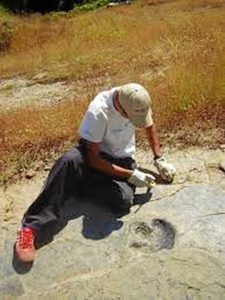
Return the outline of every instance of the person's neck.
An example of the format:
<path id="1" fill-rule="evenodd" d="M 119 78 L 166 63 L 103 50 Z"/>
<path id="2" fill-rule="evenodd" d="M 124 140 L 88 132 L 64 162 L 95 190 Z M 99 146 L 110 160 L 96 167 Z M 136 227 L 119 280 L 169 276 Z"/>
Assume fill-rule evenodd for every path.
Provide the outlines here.
<path id="1" fill-rule="evenodd" d="M 113 97 L 113 104 L 115 108 L 120 114 L 123 118 L 128 119 L 129 119 L 127 115 L 123 109 L 122 108 L 119 101 L 119 93 L 117 92 L 116 91 Z"/>
<path id="2" fill-rule="evenodd" d="M 113 96 L 113 105 L 118 112 L 120 112 L 118 102 L 118 91 L 115 91 L 115 92 Z"/>

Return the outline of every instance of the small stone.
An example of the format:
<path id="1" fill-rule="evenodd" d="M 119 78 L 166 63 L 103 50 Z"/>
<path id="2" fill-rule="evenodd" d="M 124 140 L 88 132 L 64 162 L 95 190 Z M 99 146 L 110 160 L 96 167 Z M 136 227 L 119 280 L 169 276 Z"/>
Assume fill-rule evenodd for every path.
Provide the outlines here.
<path id="1" fill-rule="evenodd" d="M 35 165 L 34 170 L 37 171 L 38 171 L 44 168 L 44 162 L 42 161 L 38 161 Z"/>
<path id="2" fill-rule="evenodd" d="M 225 144 L 221 144 L 220 147 L 221 150 L 225 151 Z"/>
<path id="3" fill-rule="evenodd" d="M 220 161 L 219 165 L 219 169 L 220 169 L 225 172 L 225 159 L 224 161 Z"/>
<path id="4" fill-rule="evenodd" d="M 48 73 L 47 72 L 44 72 L 40 73 L 36 75 L 31 79 L 35 80 L 40 80 L 45 79 L 48 75 Z"/>
<path id="5" fill-rule="evenodd" d="M 30 179 L 34 177 L 36 174 L 37 173 L 33 170 L 29 170 L 26 174 L 26 176 L 25 174 L 26 179 Z"/>
<path id="6" fill-rule="evenodd" d="M 44 167 L 44 171 L 48 171 L 52 168 L 51 167 L 47 165 Z"/>
<path id="7" fill-rule="evenodd" d="M 13 219 L 14 215 L 12 211 L 10 211 L 6 212 L 6 214 L 4 216 L 3 220 L 6 222 L 11 221 L 9 220 Z"/>

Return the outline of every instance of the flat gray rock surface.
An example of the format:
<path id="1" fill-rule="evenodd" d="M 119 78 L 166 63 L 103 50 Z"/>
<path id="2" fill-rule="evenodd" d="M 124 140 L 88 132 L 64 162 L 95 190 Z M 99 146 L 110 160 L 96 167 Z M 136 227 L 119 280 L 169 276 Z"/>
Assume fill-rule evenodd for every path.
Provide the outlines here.
<path id="1" fill-rule="evenodd" d="M 165 185 L 159 181 L 155 188 L 148 194 L 145 189 L 137 191 L 136 205 L 132 207 L 130 214 L 122 217 L 115 216 L 107 210 L 92 203 L 85 201 L 81 203 L 71 199 L 64 208 L 64 220 L 59 231 L 52 241 L 44 244 L 40 241 L 36 259 L 33 265 L 25 265 L 18 262 L 13 255 L 13 247 L 15 242 L 17 227 L 26 208 L 35 198 L 39 192 L 46 173 L 40 173 L 31 180 L 25 180 L 11 186 L 6 190 L 0 190 L 0 218 L 1 222 L 0 241 L 0 299 L 44 299 L 111 300 L 118 299 L 137 300 L 166 299 L 164 300 L 225 299 L 225 173 L 218 168 L 218 161 L 224 158 L 225 154 L 222 150 L 190 149 L 183 151 L 174 150 L 166 151 L 167 156 L 175 165 L 178 171 L 176 179 L 172 185 Z M 150 154 L 140 150 L 137 157 L 140 167 L 156 172 L 151 163 Z"/>

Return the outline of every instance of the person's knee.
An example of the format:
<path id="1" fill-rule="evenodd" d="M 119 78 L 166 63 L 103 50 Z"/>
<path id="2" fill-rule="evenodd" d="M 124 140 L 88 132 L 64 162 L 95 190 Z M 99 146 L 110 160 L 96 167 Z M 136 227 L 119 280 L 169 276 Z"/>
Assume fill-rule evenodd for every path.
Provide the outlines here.
<path id="1" fill-rule="evenodd" d="M 134 199 L 134 192 L 126 183 L 122 183 L 118 186 L 117 187 L 117 203 L 118 203 L 120 207 L 128 209 L 133 205 Z"/>
<path id="2" fill-rule="evenodd" d="M 83 160 L 82 161 L 82 156 L 80 152 L 75 148 L 76 149 L 73 149 L 67 152 L 61 157 L 61 161 L 63 164 L 68 166 L 73 165 L 73 166 L 75 165 L 79 165 L 81 164 Z"/>
<path id="3" fill-rule="evenodd" d="M 127 191 L 123 193 L 122 194 L 122 202 L 123 206 L 127 206 L 125 207 L 129 208 L 133 205 L 134 201 L 134 195 L 133 191 L 129 190 L 130 191 Z"/>

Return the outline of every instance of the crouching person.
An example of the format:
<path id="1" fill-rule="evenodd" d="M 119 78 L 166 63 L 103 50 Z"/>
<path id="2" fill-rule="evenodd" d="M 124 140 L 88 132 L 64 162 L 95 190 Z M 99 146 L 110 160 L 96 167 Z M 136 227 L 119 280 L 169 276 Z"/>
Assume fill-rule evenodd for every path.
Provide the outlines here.
<path id="1" fill-rule="evenodd" d="M 25 262 L 29 262 L 35 260 L 35 249 L 34 242 L 38 232 L 47 226 L 55 225 L 59 222 L 63 206 L 66 200 L 70 195 L 81 196 L 88 192 L 90 196 L 99 197 L 118 209 L 129 211 L 132 206 L 136 187 L 147 187 L 151 188 L 154 184 L 155 179 L 152 175 L 138 170 L 134 159 L 135 149 L 135 128 L 143 128 L 154 156 L 155 165 L 164 181 L 172 182 L 175 173 L 175 169 L 172 164 L 168 163 L 162 155 L 155 125 L 153 121 L 150 96 L 144 87 L 134 82 L 99 93 L 90 104 L 84 116 L 79 129 L 80 140 L 77 146 L 66 153 L 56 161 L 39 196 L 28 209 L 24 215 L 18 234 L 15 250 L 17 258 Z"/>

